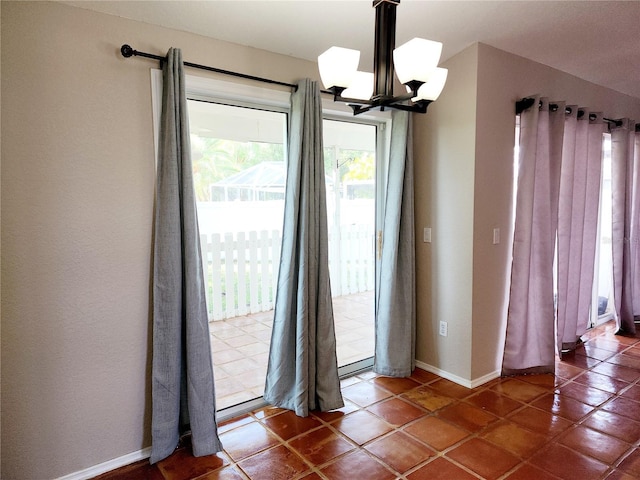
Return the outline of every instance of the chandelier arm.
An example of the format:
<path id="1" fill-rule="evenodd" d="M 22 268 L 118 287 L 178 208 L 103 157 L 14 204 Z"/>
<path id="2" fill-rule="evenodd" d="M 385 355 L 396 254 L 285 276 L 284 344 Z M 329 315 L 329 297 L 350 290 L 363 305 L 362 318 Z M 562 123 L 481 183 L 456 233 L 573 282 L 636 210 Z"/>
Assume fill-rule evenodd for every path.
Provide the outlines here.
<path id="1" fill-rule="evenodd" d="M 349 104 L 353 111 L 354 116 L 364 113 L 371 110 L 373 106 L 362 107 L 364 106 L 353 104 Z"/>
<path id="2" fill-rule="evenodd" d="M 390 99 L 389 99 L 387 103 L 392 104 L 393 104 L 406 101 L 411 99 L 417 96 L 417 92 L 409 92 L 409 93 L 397 96 Z"/>
<path id="3" fill-rule="evenodd" d="M 418 93 L 412 92 L 406 94 L 395 97 L 389 98 L 380 98 L 369 100 L 360 99 L 345 97 L 343 97 L 339 94 L 334 94 L 334 101 L 338 101 L 351 104 L 366 105 L 373 107 L 382 106 L 382 107 L 400 103 L 411 99 L 415 97 Z"/>
<path id="4" fill-rule="evenodd" d="M 384 103 L 374 102 L 370 105 L 365 105 L 350 103 L 349 104 L 353 111 L 354 116 L 370 111 L 379 107 L 380 111 L 387 109 L 392 109 L 425 114 L 428 107 L 434 101 L 428 100 L 421 100 L 409 105 L 398 103 Z"/>
<path id="5" fill-rule="evenodd" d="M 337 101 L 350 104 L 365 105 L 372 106 L 376 103 L 372 100 L 357 99 L 355 98 L 343 97 L 339 95 L 334 95 L 334 101 Z"/>
<path id="6" fill-rule="evenodd" d="M 422 100 L 418 102 L 410 105 L 394 104 L 388 105 L 388 108 L 392 108 L 398 110 L 400 110 L 417 113 L 426 113 L 429 104 L 433 102 L 430 100 Z"/>

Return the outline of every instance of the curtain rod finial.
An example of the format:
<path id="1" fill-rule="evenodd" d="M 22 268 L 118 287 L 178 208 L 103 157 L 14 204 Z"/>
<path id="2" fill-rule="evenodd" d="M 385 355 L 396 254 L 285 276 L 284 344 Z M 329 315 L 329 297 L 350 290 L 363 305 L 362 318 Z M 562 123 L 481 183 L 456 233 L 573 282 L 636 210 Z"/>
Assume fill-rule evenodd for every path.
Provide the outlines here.
<path id="1" fill-rule="evenodd" d="M 127 44 L 123 44 L 120 50 L 123 57 L 128 58 L 134 55 L 134 50 L 131 46 Z"/>
<path id="2" fill-rule="evenodd" d="M 535 103 L 535 98 L 526 97 L 516 102 L 516 114 L 519 115 L 525 110 L 529 108 Z"/>

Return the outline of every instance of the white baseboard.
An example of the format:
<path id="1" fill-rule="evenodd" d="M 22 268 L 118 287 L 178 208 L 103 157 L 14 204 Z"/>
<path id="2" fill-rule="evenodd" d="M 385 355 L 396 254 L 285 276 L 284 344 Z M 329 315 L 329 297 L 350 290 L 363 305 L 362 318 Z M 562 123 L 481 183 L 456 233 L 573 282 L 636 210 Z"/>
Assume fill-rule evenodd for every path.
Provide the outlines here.
<path id="1" fill-rule="evenodd" d="M 86 480 L 110 471 L 133 463 L 142 460 L 149 458 L 151 454 L 151 448 L 150 447 L 137 451 L 79 471 L 58 478 L 57 480 Z"/>
<path id="2" fill-rule="evenodd" d="M 446 379 L 463 386 L 472 389 L 482 385 L 496 378 L 500 377 L 500 371 L 497 370 L 476 379 L 472 380 L 465 379 L 446 371 L 440 369 L 420 361 L 416 361 L 416 366 L 422 369 L 435 374 Z"/>
<path id="3" fill-rule="evenodd" d="M 489 382 L 490 381 L 500 377 L 501 373 L 500 369 L 495 371 L 478 378 L 471 381 L 471 387 L 469 388 L 476 388 Z"/>

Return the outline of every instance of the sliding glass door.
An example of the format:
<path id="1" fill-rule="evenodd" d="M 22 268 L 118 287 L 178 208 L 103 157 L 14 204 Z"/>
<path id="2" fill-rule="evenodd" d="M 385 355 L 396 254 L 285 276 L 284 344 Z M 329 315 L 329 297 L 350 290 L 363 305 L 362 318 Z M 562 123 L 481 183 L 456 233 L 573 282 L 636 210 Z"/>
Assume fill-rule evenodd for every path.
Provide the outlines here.
<path id="1" fill-rule="evenodd" d="M 201 240 L 218 408 L 223 418 L 258 405 L 263 395 L 270 341 L 281 244 L 286 177 L 287 111 L 283 109 L 225 101 L 207 101 L 195 96 L 188 102 L 194 175 Z M 331 119 L 324 119 L 325 166 L 329 233 L 330 269 L 339 366 L 343 375 L 371 366 L 374 349 L 375 246 L 377 182 L 378 124 Z"/>

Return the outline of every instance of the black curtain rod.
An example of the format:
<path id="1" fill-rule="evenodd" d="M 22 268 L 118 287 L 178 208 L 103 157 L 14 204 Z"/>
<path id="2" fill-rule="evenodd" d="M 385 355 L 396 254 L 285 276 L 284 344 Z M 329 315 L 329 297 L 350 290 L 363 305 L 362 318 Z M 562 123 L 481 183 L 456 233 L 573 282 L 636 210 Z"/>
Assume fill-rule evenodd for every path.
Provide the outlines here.
<path id="1" fill-rule="evenodd" d="M 221 69 L 204 65 L 197 64 L 189 62 L 183 62 L 184 66 L 213 72 L 265 83 L 289 87 L 293 89 L 297 89 L 297 85 L 245 74 Z M 120 50 L 122 55 L 126 58 L 133 56 L 138 56 L 153 59 L 161 62 L 166 61 L 166 57 L 162 56 L 138 51 L 134 49 L 128 44 L 123 44 Z M 331 92 L 322 92 L 326 94 Z"/>
<path id="2" fill-rule="evenodd" d="M 531 107 L 535 102 L 535 98 L 524 98 L 516 102 L 516 114 L 521 114 L 525 110 Z M 616 120 L 603 117 L 604 121 L 615 125 L 616 126 L 622 126 L 622 120 Z M 550 103 L 549 107 L 552 111 L 556 111 L 560 107 L 556 104 Z M 569 114 L 573 113 L 571 107 L 565 107 L 565 113 Z M 578 109 L 578 118 L 581 118 L 584 114 L 584 110 Z M 588 115 L 590 120 L 594 120 L 598 117 L 592 113 Z M 636 124 L 636 131 L 638 131 L 640 124 Z M 542 106 L 542 102 L 540 101 L 538 106 Z"/>

